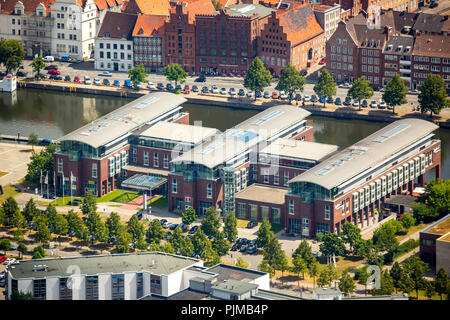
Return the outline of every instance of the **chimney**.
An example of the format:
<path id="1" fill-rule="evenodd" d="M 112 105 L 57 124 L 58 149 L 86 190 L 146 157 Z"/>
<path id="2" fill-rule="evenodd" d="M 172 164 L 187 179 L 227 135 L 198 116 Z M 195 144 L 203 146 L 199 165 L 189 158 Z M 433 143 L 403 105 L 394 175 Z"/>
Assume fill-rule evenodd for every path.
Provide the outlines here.
<path id="1" fill-rule="evenodd" d="M 386 26 L 385 25 L 385 30 L 384 30 L 386 37 L 386 41 L 389 40 L 390 35 L 392 27 Z"/>

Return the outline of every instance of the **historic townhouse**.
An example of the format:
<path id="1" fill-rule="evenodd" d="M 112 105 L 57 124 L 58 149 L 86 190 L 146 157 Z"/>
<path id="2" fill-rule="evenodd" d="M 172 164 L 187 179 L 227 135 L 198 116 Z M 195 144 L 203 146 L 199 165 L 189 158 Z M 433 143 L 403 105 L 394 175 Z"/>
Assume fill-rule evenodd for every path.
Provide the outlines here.
<path id="1" fill-rule="evenodd" d="M 325 36 L 325 42 L 329 39 L 336 30 L 338 26 L 338 24 L 341 20 L 341 8 L 339 4 L 334 4 L 333 6 L 321 5 L 312 5 L 317 21 L 324 30 Z"/>
<path id="2" fill-rule="evenodd" d="M 119 12 L 107 12 L 105 16 L 104 21 L 95 42 L 95 68 L 100 70 L 123 71 L 127 71 L 134 67 L 133 50 L 133 40 L 132 33 L 138 16 Z"/>
<path id="3" fill-rule="evenodd" d="M 237 4 L 222 9 L 214 14 L 208 15 L 196 15 L 196 68 L 197 72 L 217 72 L 221 74 L 244 74 L 248 69 L 251 62 L 258 52 L 258 39 L 260 35 L 260 30 L 268 20 L 268 18 L 274 9 L 268 8 L 259 4 Z"/>
<path id="4" fill-rule="evenodd" d="M 167 16 L 155 15 L 139 14 L 133 30 L 133 41 L 134 63 L 135 65 L 139 65 L 143 64 L 147 73 L 152 72 L 161 72 L 164 65 L 164 41 L 165 37 L 164 32 L 164 27 Z"/>
<path id="5" fill-rule="evenodd" d="M 439 178 L 441 173 L 441 142 L 435 137 L 433 132 L 438 128 L 435 124 L 427 121 L 415 119 L 403 119 L 390 124 L 366 138 L 330 157 L 313 168 L 289 181 L 289 191 L 286 196 L 286 231 L 298 234 L 304 237 L 314 237 L 317 233 L 340 232 L 342 225 L 346 222 L 350 222 L 363 229 L 379 221 L 384 201 L 392 195 L 401 194 L 411 194 L 416 185 L 425 186 L 425 173 L 429 171 L 434 172 L 434 177 Z"/>
<path id="6" fill-rule="evenodd" d="M 287 9 L 279 9 L 271 14 L 261 33 L 258 47 L 260 48 L 258 54 L 266 67 L 270 71 L 275 75 L 280 75 L 283 69 L 289 64 L 293 65 L 299 70 L 303 70 L 317 63 L 321 58 L 325 56 L 325 41 L 324 32 L 316 20 L 314 13 L 309 3 L 300 3 L 294 2 L 288 4 Z"/>
<path id="7" fill-rule="evenodd" d="M 401 35 L 403 36 L 391 36 L 389 40 L 387 41 L 383 51 L 383 59 L 384 63 L 383 65 L 384 71 L 382 75 L 382 85 L 385 86 L 389 80 L 396 74 L 399 74 L 408 89 L 412 88 L 411 74 L 412 56 L 412 51 L 414 43 L 414 38 L 410 36 Z"/>

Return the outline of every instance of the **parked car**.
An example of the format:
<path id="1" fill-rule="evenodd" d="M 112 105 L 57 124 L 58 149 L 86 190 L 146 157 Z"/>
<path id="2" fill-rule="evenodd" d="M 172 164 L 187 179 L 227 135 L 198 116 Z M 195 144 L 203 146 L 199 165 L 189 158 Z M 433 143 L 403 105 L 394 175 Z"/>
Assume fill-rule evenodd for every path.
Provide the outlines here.
<path id="1" fill-rule="evenodd" d="M 309 95 L 305 95 L 303 98 L 304 103 L 305 102 L 309 102 L 311 99 Z"/>
<path id="2" fill-rule="evenodd" d="M 344 83 L 339 84 L 339 86 L 337 87 L 342 88 L 350 88 L 351 86 L 352 85 L 346 82 Z"/>
<path id="3" fill-rule="evenodd" d="M 266 99 L 270 99 L 270 92 L 266 91 L 265 91 L 263 95 L 264 98 Z"/>
<path id="4" fill-rule="evenodd" d="M 272 99 L 279 99 L 279 93 L 275 91 L 272 93 Z"/>
<path id="5" fill-rule="evenodd" d="M 253 228 L 259 224 L 255 221 L 251 221 L 247 224 L 247 228 L 251 229 L 252 228 Z"/>
<path id="6" fill-rule="evenodd" d="M 8 258 L 8 260 L 7 258 L 3 264 L 5 265 L 9 265 L 12 264 L 16 262 L 16 259 L 14 258 Z"/>
<path id="7" fill-rule="evenodd" d="M 239 251 L 241 252 L 245 252 L 247 249 L 247 245 L 243 245 L 241 246 Z"/>
<path id="8" fill-rule="evenodd" d="M 183 89 L 181 85 L 179 84 L 177 84 L 175 89 L 180 91 L 180 93 Z"/>
<path id="9" fill-rule="evenodd" d="M 166 90 L 168 91 L 172 91 L 174 88 L 172 84 L 170 83 L 169 82 L 166 86 Z"/>
<path id="10" fill-rule="evenodd" d="M 229 93 L 231 96 L 235 96 L 236 94 L 236 89 L 235 88 L 231 88 L 229 89 Z"/>
<path id="11" fill-rule="evenodd" d="M 326 59 L 323 59 L 319 61 L 319 65 L 322 65 L 326 63 Z"/>
<path id="12" fill-rule="evenodd" d="M 258 251 L 256 246 L 251 245 L 247 247 L 246 252 L 248 254 L 254 254 L 258 252 L 256 251 Z"/>
<path id="13" fill-rule="evenodd" d="M 155 90 L 156 88 L 155 84 L 152 82 L 148 82 L 147 87 L 148 89 Z"/>
<path id="14" fill-rule="evenodd" d="M 64 81 L 71 82 L 71 79 L 70 75 L 66 75 L 64 79 Z"/>
<path id="15" fill-rule="evenodd" d="M 297 93 L 299 94 L 296 94 L 294 99 L 296 100 L 294 101 L 302 101 L 302 97 L 301 94 Z"/>
<path id="16" fill-rule="evenodd" d="M 189 94 L 191 90 L 192 89 L 188 86 L 190 85 L 185 85 L 183 89 L 183 91 L 185 94 Z"/>
<path id="17" fill-rule="evenodd" d="M 221 88 L 220 91 L 221 96 L 222 95 L 226 95 L 227 93 L 227 92 L 226 88 Z"/>
<path id="18" fill-rule="evenodd" d="M 202 88 L 201 92 L 204 93 L 209 93 L 209 90 L 207 86 L 206 86 L 202 87 Z"/>
<path id="19" fill-rule="evenodd" d="M 105 78 L 104 80 L 103 78 L 103 85 L 109 86 L 110 85 L 110 81 L 109 80 Z"/>
<path id="20" fill-rule="evenodd" d="M 77 76 L 74 77 L 74 82 L 77 83 L 81 83 L 81 79 Z"/>
<path id="21" fill-rule="evenodd" d="M 355 100 L 352 105 L 354 107 L 359 107 L 359 101 L 357 101 Z"/>
<path id="22" fill-rule="evenodd" d="M 53 56 L 45 56 L 43 59 L 44 62 L 54 62 L 55 60 Z"/>
<path id="23" fill-rule="evenodd" d="M 331 96 L 327 98 L 326 103 L 328 103 L 332 104 L 334 101 L 332 97 Z"/>
<path id="24" fill-rule="evenodd" d="M 48 65 L 44 67 L 44 70 L 49 70 L 51 69 L 58 70 L 58 66 L 56 65 Z"/>
<path id="25" fill-rule="evenodd" d="M 7 258 L 4 256 L 0 256 L 0 263 L 3 263 Z"/>
<path id="26" fill-rule="evenodd" d="M 193 81 L 198 82 L 205 82 L 206 80 L 206 76 L 203 74 L 202 74 Z"/>
<path id="27" fill-rule="evenodd" d="M 162 226 L 168 221 L 166 219 L 162 219 L 159 221 L 161 226 Z"/>
<path id="28" fill-rule="evenodd" d="M 231 251 L 237 251 L 241 248 L 240 247 L 236 242 L 235 245 L 234 243 L 230 250 Z"/>
<path id="29" fill-rule="evenodd" d="M 189 234 L 195 234 L 197 231 L 199 227 L 198 226 L 198 225 L 194 226 L 193 226 L 189 232 Z"/>
<path id="30" fill-rule="evenodd" d="M 48 72 L 48 74 L 60 75 L 62 73 L 58 70 L 54 69 L 49 69 Z"/>
<path id="31" fill-rule="evenodd" d="M 122 86 L 120 84 L 120 81 L 116 79 L 115 81 L 114 79 L 113 85 L 118 87 Z"/>
<path id="32" fill-rule="evenodd" d="M 27 72 L 19 71 L 16 73 L 16 76 L 22 77 L 26 77 L 28 73 Z"/>
<path id="33" fill-rule="evenodd" d="M 125 79 L 124 82 L 124 86 L 130 88 L 134 85 L 132 83 L 129 79 Z"/>
<path id="34" fill-rule="evenodd" d="M 99 76 L 108 77 L 112 77 L 112 73 L 108 71 L 105 71 L 101 73 L 100 72 Z"/>
<path id="35" fill-rule="evenodd" d="M 321 103 L 325 103 L 326 100 L 324 96 L 322 96 L 319 98 L 319 102 Z"/>
<path id="36" fill-rule="evenodd" d="M 241 97 L 245 96 L 245 93 L 244 89 L 239 89 L 238 95 Z"/>
<path id="37" fill-rule="evenodd" d="M 286 100 L 288 97 L 286 93 L 284 92 L 286 91 L 280 91 L 280 97 L 279 98 L 283 100 Z"/>
<path id="38" fill-rule="evenodd" d="M 88 85 L 92 84 L 92 82 L 89 76 L 85 76 L 84 78 L 84 82 L 87 86 Z"/>
<path id="39" fill-rule="evenodd" d="M 370 108 L 377 108 L 377 102 L 374 100 L 372 100 L 370 104 Z"/>
<path id="40" fill-rule="evenodd" d="M 343 104 L 347 106 L 351 105 L 351 98 L 347 97 L 346 96 L 344 103 Z"/>
<path id="41" fill-rule="evenodd" d="M 70 58 L 67 54 L 64 54 L 60 59 L 61 62 L 69 62 Z"/>
<path id="42" fill-rule="evenodd" d="M 262 95 L 261 91 L 256 91 L 255 94 L 256 99 L 257 98 L 261 98 L 262 96 Z"/>
<path id="43" fill-rule="evenodd" d="M 96 78 L 94 78 L 94 84 L 97 85 L 101 85 L 101 83 L 100 79 Z"/>
<path id="44" fill-rule="evenodd" d="M 365 108 L 368 107 L 368 103 L 367 100 L 363 100 L 361 106 L 361 107 Z"/>
<path id="45" fill-rule="evenodd" d="M 170 230 L 174 230 L 180 225 L 173 223 L 172 223 L 169 227 Z"/>
<path id="46" fill-rule="evenodd" d="M 200 91 L 199 90 L 198 86 L 194 85 L 192 87 L 192 91 L 196 93 Z"/>
<path id="47" fill-rule="evenodd" d="M 315 103 L 316 101 L 317 103 L 318 99 L 316 95 L 312 95 L 311 98 L 311 102 Z"/>
<path id="48" fill-rule="evenodd" d="M 252 90 L 248 90 L 247 95 L 247 97 L 251 98 L 251 96 L 252 98 L 254 94 Z"/>
<path id="49" fill-rule="evenodd" d="M 384 109 L 388 106 L 386 104 L 382 99 L 379 104 L 379 108 L 382 109 Z"/>
<path id="50" fill-rule="evenodd" d="M 335 100 L 335 105 L 339 105 L 337 106 L 342 105 L 342 102 L 340 96 L 339 98 L 338 96 Z"/>
<path id="51" fill-rule="evenodd" d="M 163 90 L 164 88 L 164 84 L 162 83 L 158 83 L 157 86 L 158 91 L 159 90 Z"/>
<path id="52" fill-rule="evenodd" d="M 217 86 L 215 85 L 214 84 L 211 88 L 211 92 L 214 94 L 219 94 L 219 90 Z"/>

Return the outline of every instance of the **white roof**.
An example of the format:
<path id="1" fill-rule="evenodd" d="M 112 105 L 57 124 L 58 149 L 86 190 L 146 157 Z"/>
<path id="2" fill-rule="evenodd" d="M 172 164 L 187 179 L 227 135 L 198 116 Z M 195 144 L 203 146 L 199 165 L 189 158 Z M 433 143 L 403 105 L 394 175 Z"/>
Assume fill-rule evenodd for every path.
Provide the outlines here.
<path id="1" fill-rule="evenodd" d="M 339 148 L 335 145 L 326 144 L 282 138 L 275 141 L 260 151 L 260 154 L 265 154 L 283 157 L 295 158 L 308 160 L 319 161 L 328 156 Z"/>
<path id="2" fill-rule="evenodd" d="M 169 122 L 162 121 L 150 127 L 138 135 L 141 137 L 145 137 L 154 138 L 173 141 L 178 142 L 183 142 L 197 144 L 205 139 L 210 136 L 220 133 L 220 131 L 214 128 L 212 128 Z"/>

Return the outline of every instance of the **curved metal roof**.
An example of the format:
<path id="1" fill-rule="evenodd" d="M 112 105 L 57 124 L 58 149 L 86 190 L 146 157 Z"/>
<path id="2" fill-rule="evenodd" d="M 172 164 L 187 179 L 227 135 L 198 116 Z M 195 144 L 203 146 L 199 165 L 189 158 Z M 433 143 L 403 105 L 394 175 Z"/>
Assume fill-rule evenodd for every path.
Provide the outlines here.
<path id="1" fill-rule="evenodd" d="M 102 146 L 128 133 L 166 113 L 177 108 L 182 104 L 187 101 L 184 97 L 175 94 L 162 92 L 154 92 L 143 96 L 76 130 L 58 139 L 57 142 L 66 141 L 75 141 L 87 144 L 95 148 Z"/>
<path id="2" fill-rule="evenodd" d="M 307 182 L 316 184 L 330 190 L 338 186 L 359 174 L 364 172 L 374 167 L 408 146 L 432 133 L 438 126 L 431 122 L 418 119 L 405 119 L 396 121 L 379 130 L 353 145 L 337 153 L 314 167 L 290 180 L 289 183 L 298 182 Z"/>

